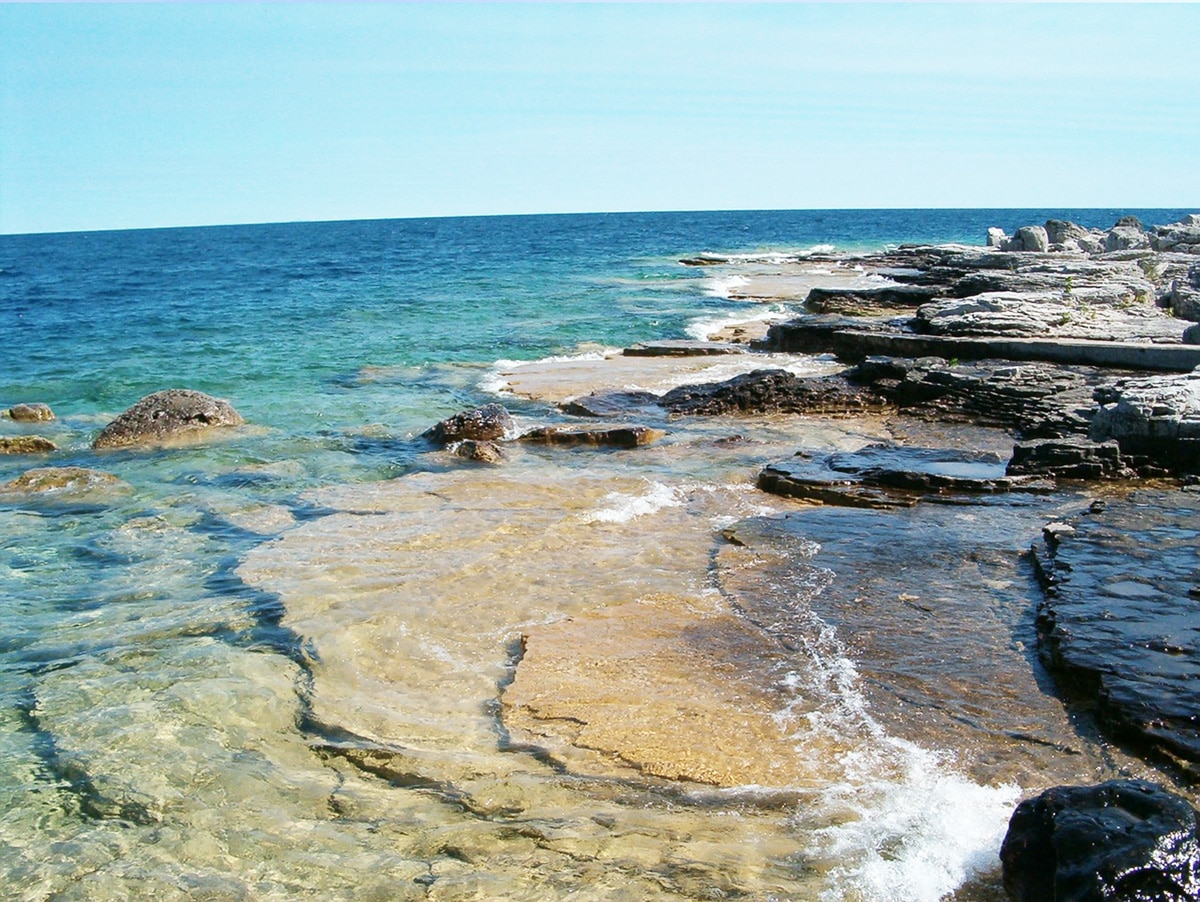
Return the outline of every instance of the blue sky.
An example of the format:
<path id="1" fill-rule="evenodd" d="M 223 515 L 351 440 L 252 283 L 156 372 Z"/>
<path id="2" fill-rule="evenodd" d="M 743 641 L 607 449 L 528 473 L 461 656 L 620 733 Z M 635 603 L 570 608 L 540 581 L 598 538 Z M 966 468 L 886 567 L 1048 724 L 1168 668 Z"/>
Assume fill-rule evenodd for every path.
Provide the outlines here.
<path id="1" fill-rule="evenodd" d="M 0 4 L 0 233 L 250 222 L 541 212 L 712 209 L 911 207 L 1200 207 L 1200 66 L 1200 4 L 627 4 Z"/>

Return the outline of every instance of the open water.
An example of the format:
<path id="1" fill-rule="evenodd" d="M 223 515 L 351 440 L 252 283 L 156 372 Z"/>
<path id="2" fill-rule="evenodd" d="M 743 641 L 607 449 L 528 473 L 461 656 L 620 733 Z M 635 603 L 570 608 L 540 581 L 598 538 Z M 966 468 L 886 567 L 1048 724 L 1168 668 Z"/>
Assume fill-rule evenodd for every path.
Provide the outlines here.
<path id="1" fill-rule="evenodd" d="M 0 435 L 42 434 L 60 446 L 51 456 L 0 456 L 0 485 L 34 466 L 81 465 L 117 475 L 120 487 L 0 501 L 0 884 L 9 898 L 400 899 L 997 899 L 995 854 L 1014 801 L 1053 782 L 1094 779 L 1142 767 L 1106 746 L 1050 692 L 1033 654 L 1036 589 L 1019 554 L 1072 497 L 941 509 L 932 519 L 870 512 L 811 512 L 751 488 L 757 466 L 798 449 L 852 449 L 893 434 L 894 423 L 664 422 L 666 441 L 634 452 L 515 450 L 501 468 L 468 466 L 428 447 L 418 434 L 447 414 L 494 399 L 523 363 L 561 357 L 579 363 L 640 340 L 686 337 L 763 310 L 723 296 L 735 269 L 681 267 L 680 256 L 864 249 L 912 241 L 981 243 L 986 230 L 1064 218 L 1103 228 L 1129 212 L 1161 224 L 1186 211 L 841 211 L 579 215 L 319 223 L 0 237 L 0 406 L 45 401 L 58 419 L 29 426 L 0 420 Z M 144 395 L 175 386 L 230 399 L 249 425 L 210 443 L 150 451 L 91 452 L 90 441 L 111 418 Z M 525 425 L 562 419 L 547 402 L 508 394 L 501 398 Z M 816 372 L 829 363 L 795 357 L 787 365 Z"/>

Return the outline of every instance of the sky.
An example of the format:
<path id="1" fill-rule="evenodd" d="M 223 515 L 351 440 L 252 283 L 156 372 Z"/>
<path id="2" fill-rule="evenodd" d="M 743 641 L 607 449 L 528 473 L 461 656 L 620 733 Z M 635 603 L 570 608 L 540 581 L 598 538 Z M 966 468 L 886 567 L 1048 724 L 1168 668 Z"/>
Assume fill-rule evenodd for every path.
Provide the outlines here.
<path id="1" fill-rule="evenodd" d="M 116 4 L 0 3 L 0 234 L 234 223 L 591 211 L 928 207 L 1200 207 L 1200 4 L 702 4 L 138 3 Z"/>

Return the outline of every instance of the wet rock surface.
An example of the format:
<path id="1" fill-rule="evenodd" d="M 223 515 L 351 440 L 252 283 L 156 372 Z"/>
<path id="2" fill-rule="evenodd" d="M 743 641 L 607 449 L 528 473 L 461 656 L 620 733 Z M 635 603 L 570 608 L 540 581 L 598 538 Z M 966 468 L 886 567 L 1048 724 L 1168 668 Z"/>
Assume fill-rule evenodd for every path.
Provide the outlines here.
<path id="1" fill-rule="evenodd" d="M 818 457 L 799 456 L 769 465 L 759 475 L 757 485 L 763 491 L 798 499 L 845 506 L 879 508 L 910 507 L 923 499 L 949 499 L 955 495 L 1049 488 L 1046 484 L 1031 477 L 1006 474 L 1004 457 L 990 452 L 923 448 L 878 444 L 853 452 L 846 452 Z"/>
<path id="2" fill-rule="evenodd" d="M 453 415 L 440 422 L 423 433 L 423 437 L 437 444 L 448 444 L 454 442 L 467 440 L 480 441 L 492 441 L 504 438 L 513 428 L 513 421 L 507 409 L 502 405 L 494 403 Z"/>
<path id="3" fill-rule="evenodd" d="M 1185 799 L 1142 780 L 1112 780 L 1096 786 L 1056 787 L 1020 804 L 1014 814 L 1001 850 L 1004 886 L 1015 902 L 1041 902 L 1054 899 L 1081 902 L 1190 902 L 1200 897 L 1200 842 L 1197 813 Z"/>
<path id="4" fill-rule="evenodd" d="M 564 412 L 574 416 L 582 416 L 599 418 L 619 416 L 640 410 L 658 404 L 660 396 L 651 392 L 636 390 L 610 390 L 590 393 L 559 405 Z"/>
<path id="5" fill-rule="evenodd" d="M 184 389 L 170 389 L 147 396 L 126 410 L 107 426 L 93 442 L 93 448 L 102 449 L 141 445 L 152 445 L 201 437 L 211 429 L 240 426 L 245 422 L 228 402 L 196 391 Z"/>
<path id="6" fill-rule="evenodd" d="M 1068 524 L 1072 529 L 1058 529 L 1047 535 L 1037 557 L 1046 593 L 1038 618 L 1041 656 L 1068 697 L 1093 710 L 1101 727 L 1114 738 L 1174 766 L 1194 780 L 1200 780 L 1200 563 L 1195 542 L 1200 530 L 1200 492 L 1180 490 L 1140 490 L 1126 497 L 1109 499 Z"/>
<path id="7" fill-rule="evenodd" d="M 1119 444 L 1114 441 L 1098 443 L 1079 437 L 1069 436 L 1056 439 L 1044 439 L 1018 443 L 1015 447 L 1006 471 L 1011 475 L 1038 475 L 1058 479 L 1087 480 L 1120 480 L 1136 478 L 1138 473 L 1123 460 Z"/>
<path id="8" fill-rule="evenodd" d="M 572 427 L 550 426 L 538 427 L 522 434 L 519 440 L 526 443 L 566 446 L 603 446 L 619 448 L 634 448 L 653 443 L 666 435 L 663 431 L 640 425 L 607 427 Z"/>

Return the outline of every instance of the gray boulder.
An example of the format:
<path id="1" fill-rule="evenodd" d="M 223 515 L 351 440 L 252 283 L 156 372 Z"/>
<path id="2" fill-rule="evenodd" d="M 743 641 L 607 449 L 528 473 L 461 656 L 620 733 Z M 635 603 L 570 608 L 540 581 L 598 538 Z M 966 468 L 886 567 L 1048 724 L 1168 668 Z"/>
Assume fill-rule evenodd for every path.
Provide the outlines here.
<path id="1" fill-rule="evenodd" d="M 1151 246 L 1155 251 L 1194 254 L 1200 254 L 1200 214 L 1190 214 L 1176 223 L 1163 226 L 1155 226 L 1149 240 Z"/>
<path id="2" fill-rule="evenodd" d="M 1043 253 L 1049 251 L 1049 241 L 1047 231 L 1043 226 L 1026 226 L 1018 229 L 1010 244 L 1009 249 L 1018 251 Z"/>
<path id="3" fill-rule="evenodd" d="M 1112 252 L 1148 248 L 1150 245 L 1149 236 L 1137 226 L 1131 225 L 1117 225 L 1107 233 L 1105 244 L 1105 252 Z"/>
<path id="4" fill-rule="evenodd" d="M 1200 472 L 1200 370 L 1188 374 L 1132 378 L 1118 381 L 1115 385 L 1097 393 L 1098 409 L 1091 418 L 1090 437 L 1093 441 L 1117 440 L 1124 454 L 1140 457 L 1168 473 L 1185 474 Z M 1153 475 L 1144 465 L 1138 468 L 1147 475 Z"/>
<path id="5" fill-rule="evenodd" d="M 1011 238 L 1001 229 L 997 227 L 992 227 L 987 230 L 987 246 L 1002 249 L 1007 249 Z"/>
<path id="6" fill-rule="evenodd" d="M 210 430 L 244 425 L 244 420 L 228 402 L 197 391 L 182 389 L 171 389 L 146 396 L 122 413 L 103 430 L 93 443 L 93 448 L 100 449 L 142 445 L 154 445 L 203 438 Z"/>

